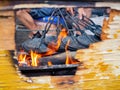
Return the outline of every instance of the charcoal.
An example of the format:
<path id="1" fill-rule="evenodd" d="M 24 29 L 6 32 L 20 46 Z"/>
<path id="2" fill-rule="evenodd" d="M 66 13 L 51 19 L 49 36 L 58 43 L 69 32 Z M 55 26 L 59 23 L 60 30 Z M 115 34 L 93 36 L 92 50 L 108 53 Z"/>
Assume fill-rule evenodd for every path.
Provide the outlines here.
<path id="1" fill-rule="evenodd" d="M 48 49 L 48 44 L 53 41 L 54 41 L 56 37 L 54 36 L 48 36 L 42 40 L 40 39 L 42 38 L 37 38 L 29 39 L 22 43 L 22 48 L 27 52 L 29 52 L 31 50 L 35 51 L 39 53 L 43 53 L 48 52 L 46 51 L 50 49 L 49 47 Z"/>
<path id="2" fill-rule="evenodd" d="M 101 41 L 99 40 L 101 39 L 96 36 L 92 35 L 88 35 L 84 33 L 83 35 L 75 36 L 69 36 L 62 40 L 62 42 L 60 46 L 59 50 L 61 50 L 65 49 L 66 44 L 68 40 L 70 40 L 70 44 L 69 44 L 67 49 L 71 51 L 76 51 L 74 50 L 81 49 L 88 48 L 90 44 L 96 42 Z"/>
<path id="3" fill-rule="evenodd" d="M 68 40 L 70 40 L 70 43 L 67 47 L 68 50 L 73 51 L 78 50 L 76 49 L 81 49 L 88 48 L 90 44 L 96 42 L 100 41 L 100 37 L 99 37 L 95 35 L 88 35 L 85 33 L 81 34 L 83 35 L 73 36 L 67 36 L 67 37 L 62 39 L 60 46 L 58 50 L 59 51 L 64 51 L 65 49 L 66 43 L 67 45 Z M 53 47 L 51 48 L 49 47 L 48 49 L 48 45 L 53 45 L 49 43 L 54 42 L 56 42 L 57 37 L 55 36 L 46 36 L 44 39 L 40 38 L 36 38 L 30 39 L 26 41 L 22 44 L 23 49 L 28 52 L 31 50 L 36 51 L 39 53 L 44 53 L 51 49 L 55 49 Z"/>
<path id="4" fill-rule="evenodd" d="M 64 52 L 62 53 L 61 53 L 49 56 L 43 57 L 39 59 L 39 65 L 43 65 L 44 66 L 45 64 L 46 66 L 49 61 L 54 65 L 65 64 L 66 60 L 66 55 L 67 57 L 66 53 Z M 79 61 L 75 59 L 75 56 L 76 52 L 69 52 L 69 55 L 68 56 L 71 57 L 72 61 L 73 61 L 77 63 Z"/>
<path id="5" fill-rule="evenodd" d="M 25 51 L 29 52 L 31 50 L 35 51 L 39 53 L 45 53 L 49 51 L 50 50 L 52 50 L 56 52 L 62 52 L 65 51 L 66 47 L 66 45 L 67 45 L 67 50 L 74 51 L 78 49 L 81 49 L 88 48 L 91 43 L 93 43 L 97 42 L 101 40 L 100 38 L 101 32 L 101 26 L 97 25 L 90 19 L 85 16 L 83 16 L 81 20 L 77 17 L 74 17 L 69 14 L 65 9 L 61 9 L 57 8 L 53 10 L 53 12 L 51 16 L 52 16 L 56 15 L 62 17 L 60 18 L 64 19 L 64 22 L 66 22 L 65 26 L 63 25 L 64 29 L 65 27 L 68 33 L 68 36 L 62 39 L 61 42 L 61 43 L 57 51 L 56 50 L 56 49 L 55 45 L 51 44 L 54 42 L 55 44 L 57 41 L 57 36 L 46 36 L 47 32 L 49 29 L 50 28 L 45 29 L 43 33 L 41 34 L 43 35 L 36 34 L 34 37 L 34 38 L 28 40 L 22 43 L 22 46 Z M 80 26 L 84 27 L 86 29 L 84 30 L 89 30 L 93 33 L 95 34 L 91 35 L 88 35 L 85 31 L 80 28 Z M 71 33 L 75 31 L 70 30 L 72 29 L 78 31 L 82 32 L 81 33 L 81 35 L 75 35 Z M 69 42 L 67 41 L 69 41 L 70 41 L 69 45 L 66 44 Z M 48 25 L 47 23 L 46 25 Z M 57 26 L 59 26 L 58 24 Z"/>

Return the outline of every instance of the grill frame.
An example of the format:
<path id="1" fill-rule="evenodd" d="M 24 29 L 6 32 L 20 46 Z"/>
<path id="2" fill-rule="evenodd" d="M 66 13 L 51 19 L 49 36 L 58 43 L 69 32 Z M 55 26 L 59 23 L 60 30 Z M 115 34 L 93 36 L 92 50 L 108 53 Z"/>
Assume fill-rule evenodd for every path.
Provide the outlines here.
<path id="1" fill-rule="evenodd" d="M 18 68 L 22 75 L 24 75 L 28 77 L 44 76 L 48 75 L 47 76 L 49 75 L 50 76 L 58 76 L 71 75 L 75 75 L 76 72 L 79 65 L 80 64 L 73 64 L 71 65 L 59 65 L 45 66 L 39 66 L 39 68 L 37 67 L 19 67 L 18 65 Z"/>

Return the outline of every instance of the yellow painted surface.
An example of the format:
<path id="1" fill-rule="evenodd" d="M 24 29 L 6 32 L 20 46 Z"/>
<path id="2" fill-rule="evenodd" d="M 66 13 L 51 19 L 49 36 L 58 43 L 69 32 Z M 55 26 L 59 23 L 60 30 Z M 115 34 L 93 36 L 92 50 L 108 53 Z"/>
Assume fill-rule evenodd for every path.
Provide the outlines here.
<path id="1" fill-rule="evenodd" d="M 47 84 L 35 84 L 31 83 L 33 84 L 25 82 L 18 76 L 18 75 L 14 66 L 12 62 L 12 59 L 10 54 L 9 51 L 0 51 L 0 90 L 27 90 L 25 89 L 34 90 L 34 89 L 37 90 L 39 87 L 39 90 L 50 90 L 50 88 L 47 88 L 50 86 Z M 43 89 L 40 89 L 41 88 Z"/>
<path id="2" fill-rule="evenodd" d="M 21 78 L 20 77 L 17 73 L 17 71 L 14 66 L 12 62 L 12 59 L 9 51 L 0 51 L 0 90 L 120 90 L 120 76 L 115 76 L 114 74 L 110 74 L 110 71 L 108 74 L 104 73 L 101 74 L 102 76 L 102 78 L 100 78 L 100 74 L 94 71 L 89 73 L 85 73 L 81 75 L 71 76 L 75 82 L 73 84 L 67 83 L 67 80 L 70 80 L 69 76 L 58 76 L 60 77 L 54 76 L 43 77 L 45 76 L 38 77 L 39 80 L 46 80 L 46 81 L 39 83 L 29 83 L 25 81 Z M 64 82 L 64 84 L 60 84 L 60 82 Z M 100 68 L 101 70 L 101 67 Z M 50 80 L 47 80 L 48 79 Z"/>

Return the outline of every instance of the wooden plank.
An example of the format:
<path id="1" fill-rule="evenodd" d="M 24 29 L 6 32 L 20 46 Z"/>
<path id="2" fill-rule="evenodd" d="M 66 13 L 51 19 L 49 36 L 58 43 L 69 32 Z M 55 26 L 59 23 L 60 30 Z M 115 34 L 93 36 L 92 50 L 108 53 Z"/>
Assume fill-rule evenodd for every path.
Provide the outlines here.
<path id="1" fill-rule="evenodd" d="M 110 3 L 108 2 L 96 2 L 94 6 L 94 3 L 85 3 L 81 2 L 79 3 L 71 3 L 73 4 L 69 3 L 69 4 L 64 3 L 60 4 L 62 3 L 56 4 L 58 3 L 54 4 L 42 4 L 44 3 L 40 4 L 28 4 L 30 5 L 26 4 L 19 4 L 14 6 L 13 9 L 26 8 L 34 8 L 47 7 L 57 7 L 55 8 L 60 7 L 78 7 L 76 6 L 81 7 L 111 7 L 109 8 L 120 10 L 120 6 L 119 8 L 120 4 L 120 2 L 113 2 L 115 3 L 111 2 Z M 87 5 L 86 6 L 86 4 L 87 4 Z"/>
<path id="2" fill-rule="evenodd" d="M 76 0 L 73 2 L 68 2 L 68 0 L 47 0 L 49 1 L 43 0 L 33 0 L 35 1 L 31 0 L 11 0 L 13 1 L 8 0 L 2 1 L 4 0 L 0 1 L 0 7 L 1 5 L 0 10 L 10 10 L 14 9 L 14 6 L 20 4 L 26 4 L 28 9 L 29 7 L 30 6 L 30 8 L 35 7 L 36 7 L 36 5 L 34 6 L 35 5 L 31 6 L 29 4 L 41 4 L 39 3 L 45 4 L 48 6 L 46 7 L 51 7 L 51 5 L 55 5 L 56 6 L 57 4 L 57 7 L 61 7 L 61 5 L 64 5 L 64 7 L 69 6 L 75 5 L 74 6 L 78 5 L 83 7 L 84 6 L 85 7 L 94 6 L 94 2 L 91 1 L 93 0 L 87 0 L 91 2 L 89 2 L 85 1 L 87 2 L 81 2 L 85 0 L 82 0 L 78 1 L 80 0 Z M 37 7 L 41 7 L 41 5 L 40 5 Z M 80 3 L 77 2 L 79 1 Z"/>
<path id="3" fill-rule="evenodd" d="M 15 44 L 14 39 L 12 40 L 13 39 L 5 41 L 4 40 L 0 40 L 0 50 L 15 50 Z"/>
<path id="4" fill-rule="evenodd" d="M 5 50 L 14 50 L 15 48 L 15 24 L 14 11 L 0 11 L 0 31 L 1 29 L 0 38 L 0 49 Z"/>
<path id="5" fill-rule="evenodd" d="M 63 7 L 72 6 L 87 7 L 109 7 L 113 9 L 117 9 L 120 10 L 119 5 L 120 5 L 120 1 L 118 0 L 113 0 L 115 1 L 111 0 L 99 0 L 101 1 L 95 0 L 85 0 L 87 1 L 81 0 L 74 0 L 74 2 L 69 1 L 68 3 L 68 0 L 47 0 L 47 3 L 46 0 L 34 0 L 36 1 L 30 0 L 21 0 L 23 1 L 19 0 L 11 0 L 13 1 L 7 0 L 3 0 L 1 1 L 0 2 L 0 10 L 10 10 L 22 8 L 33 8 L 48 7 Z"/>
<path id="6" fill-rule="evenodd" d="M 0 16 L 10 16 L 8 17 L 13 16 L 14 16 L 14 15 L 13 11 L 0 11 Z"/>
<path id="7" fill-rule="evenodd" d="M 91 2 L 92 3 L 88 2 L 90 3 L 80 2 L 81 3 L 75 2 L 77 3 L 61 3 L 57 4 L 59 3 L 53 4 L 42 4 L 44 3 L 40 4 L 28 4 L 30 5 L 26 4 L 19 4 L 14 6 L 13 9 L 26 8 L 34 8 L 47 7 L 57 7 L 55 8 L 62 7 L 109 7 L 113 9 L 120 10 L 120 6 L 119 8 L 120 4 L 120 2 L 113 2 L 115 3 L 111 2 L 93 2 L 95 3 Z"/>
<path id="8" fill-rule="evenodd" d="M 120 2 L 98 2 L 94 4 L 96 5 L 94 6 L 99 7 L 109 7 L 113 9 L 120 10 L 120 6 L 119 8 L 120 4 Z M 111 0 L 111 1 L 112 1 L 113 0 Z"/>
<path id="9" fill-rule="evenodd" d="M 7 54 L 7 56 L 4 56 L 0 57 L 0 63 L 7 63 L 5 64 L 1 64 L 0 67 L 0 89 L 7 90 L 11 89 L 12 90 L 24 90 L 28 89 L 41 90 L 82 90 L 80 89 L 85 90 L 83 89 L 88 90 L 106 90 L 106 89 L 111 90 L 119 90 L 120 88 L 120 77 L 113 74 L 111 72 L 112 69 L 110 68 L 104 72 L 102 74 L 99 70 L 98 72 L 99 68 L 100 67 L 105 67 L 105 65 L 103 63 L 102 65 L 97 68 L 89 69 L 79 69 L 76 75 L 70 76 L 47 76 L 29 77 L 25 77 L 24 75 L 20 75 L 20 71 L 17 75 L 17 72 L 13 66 L 12 59 L 9 52 L 5 51 L 0 51 L 0 54 Z"/>

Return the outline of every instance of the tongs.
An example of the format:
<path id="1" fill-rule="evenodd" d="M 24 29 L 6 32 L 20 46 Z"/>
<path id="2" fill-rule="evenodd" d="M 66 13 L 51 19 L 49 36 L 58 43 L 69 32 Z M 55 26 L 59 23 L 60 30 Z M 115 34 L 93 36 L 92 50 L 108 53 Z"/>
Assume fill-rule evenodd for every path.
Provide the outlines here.
<path id="1" fill-rule="evenodd" d="M 63 11 L 61 8 L 55 8 L 49 19 L 49 20 L 46 25 L 41 37 L 39 47 L 40 48 L 42 42 L 43 42 L 47 32 L 48 32 L 50 28 L 52 23 L 50 23 L 51 18 L 53 22 L 54 20 L 53 16 L 54 18 L 55 16 L 58 17 L 57 26 L 56 24 L 57 28 L 56 29 L 58 35 L 60 31 L 60 18 L 62 18 L 64 22 L 64 26 L 69 33 L 69 35 L 71 35 L 72 36 L 74 31 L 80 31 L 81 34 L 85 32 L 85 31 L 86 30 L 90 30 L 92 32 L 97 36 L 99 37 L 101 35 L 95 30 L 101 29 L 101 26 L 97 25 L 90 19 L 83 15 L 82 14 L 82 19 L 80 19 L 76 16 L 73 16 L 68 12 L 64 9 Z M 82 30 L 82 28 L 80 26 L 84 27 L 86 29 L 84 30 Z M 69 28 L 68 24 L 72 27 L 73 28 Z M 62 14 L 64 13 L 67 15 Z M 73 29 L 74 26 L 75 29 Z"/>
<path id="2" fill-rule="evenodd" d="M 82 19 L 79 19 L 78 16 L 73 16 L 69 14 L 71 13 L 67 12 L 66 13 L 69 17 L 69 19 L 73 20 L 70 22 L 72 22 L 74 27 L 78 27 L 77 28 L 81 33 L 85 31 L 85 30 L 89 30 L 95 34 L 97 36 L 101 36 L 97 33 L 95 32 L 97 31 L 94 31 L 99 29 L 100 31 L 101 27 L 100 25 L 96 25 L 90 18 L 88 18 L 84 15 L 82 15 Z M 80 26 L 84 27 L 84 30 L 81 29 Z"/>
<path id="3" fill-rule="evenodd" d="M 91 19 L 86 17 L 86 15 L 85 17 L 83 14 L 82 19 L 77 19 L 79 24 L 81 24 L 85 25 L 85 29 L 87 29 L 94 33 L 96 36 L 101 36 L 95 31 L 99 29 L 100 31 L 101 27 L 100 25 L 96 25 Z"/>

